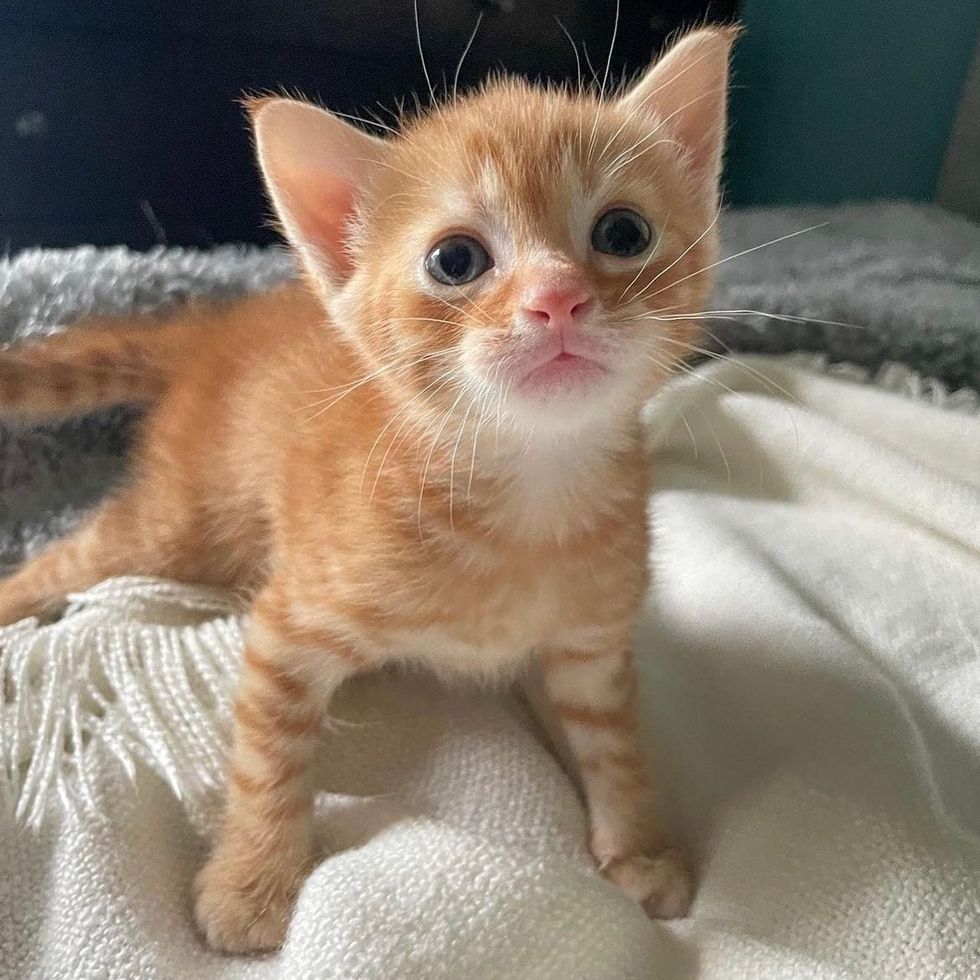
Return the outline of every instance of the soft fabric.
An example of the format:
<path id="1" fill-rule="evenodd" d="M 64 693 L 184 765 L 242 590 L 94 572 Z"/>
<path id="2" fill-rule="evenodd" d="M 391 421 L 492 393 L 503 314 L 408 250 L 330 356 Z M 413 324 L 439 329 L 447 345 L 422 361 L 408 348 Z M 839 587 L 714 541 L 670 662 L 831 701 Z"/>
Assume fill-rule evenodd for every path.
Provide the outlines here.
<path id="1" fill-rule="evenodd" d="M 60 625 L 5 631 L 0 649 L 0 977 L 493 977 L 632 978 L 976 977 L 980 973 L 978 637 L 976 548 L 977 398 L 961 386 L 980 383 L 980 228 L 935 209 L 893 205 L 725 215 L 726 256 L 825 221 L 827 226 L 722 263 L 714 308 L 784 314 L 802 321 L 753 316 L 708 321 L 708 327 L 736 350 L 814 350 L 876 370 L 893 360 L 946 382 L 923 382 L 898 365 L 879 372 L 877 383 L 947 412 L 764 361 L 708 370 L 705 381 L 679 388 L 655 412 L 666 461 L 655 502 L 657 579 L 640 639 L 650 733 L 674 821 L 703 878 L 691 921 L 653 926 L 592 873 L 581 840 L 583 815 L 569 784 L 510 702 L 472 692 L 448 694 L 425 677 L 378 677 L 348 690 L 324 750 L 321 838 L 331 857 L 309 879 L 285 953 L 255 961 L 216 958 L 203 949 L 190 927 L 188 888 L 219 805 L 221 755 L 240 636 L 239 611 L 224 595 L 129 580 L 96 588 Z M 0 344 L 46 332 L 89 312 L 151 311 L 192 296 L 224 296 L 269 286 L 292 273 L 283 252 L 221 248 L 213 252 L 94 250 L 25 253 L 0 266 Z M 119 477 L 134 416 L 123 410 L 35 432 L 0 428 L 0 567 L 41 546 Z"/>
<path id="2" fill-rule="evenodd" d="M 937 208 L 896 203 L 813 209 L 761 209 L 727 213 L 721 217 L 724 245 L 712 310 L 757 312 L 708 318 L 706 325 L 724 346 L 743 351 L 778 353 L 799 350 L 822 352 L 832 360 L 858 364 L 875 373 L 887 362 L 901 363 L 952 388 L 980 388 L 980 226 Z M 152 312 L 192 297 L 222 298 L 270 286 L 292 274 L 291 261 L 283 251 L 225 247 L 207 253 L 168 248 L 141 255 L 124 249 L 81 248 L 63 251 L 27 251 L 0 265 L 0 345 L 30 339 L 90 313 Z M 118 410 L 104 415 L 16 434 L 0 424 L 0 572 L 76 521 L 79 511 L 119 477 L 134 413 Z"/>
<path id="3" fill-rule="evenodd" d="M 318 828 L 325 856 L 303 889 L 285 949 L 261 960 L 222 958 L 206 951 L 190 925 L 188 888 L 215 820 L 221 743 L 241 636 L 237 608 L 222 594 L 139 580 L 118 580 L 79 598 L 67 618 L 46 628 L 27 622 L 1 632 L 0 785 L 7 801 L 0 837 L 0 958 L 4 977 L 299 978 L 606 980 L 701 977 L 733 980 L 875 977 L 975 979 L 980 971 L 980 426 L 975 396 L 961 395 L 940 410 L 941 393 L 895 368 L 878 380 L 898 394 L 774 358 L 707 366 L 663 396 L 651 410 L 650 435 L 658 451 L 658 488 L 653 499 L 655 582 L 636 639 L 648 740 L 672 824 L 698 869 L 699 891 L 689 920 L 654 924 L 592 871 L 584 849 L 583 813 L 570 784 L 511 699 L 463 689 L 448 691 L 422 675 L 374 677 L 352 686 L 338 704 L 321 756 Z M 38 831 L 14 827 L 16 808 Z"/>

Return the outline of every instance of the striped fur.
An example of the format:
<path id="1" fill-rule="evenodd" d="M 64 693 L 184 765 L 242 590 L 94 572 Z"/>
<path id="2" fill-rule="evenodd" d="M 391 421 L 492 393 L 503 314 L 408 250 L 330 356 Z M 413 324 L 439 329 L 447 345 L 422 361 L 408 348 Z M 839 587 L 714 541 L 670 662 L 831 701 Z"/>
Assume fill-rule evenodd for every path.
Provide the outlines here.
<path id="1" fill-rule="evenodd" d="M 516 676 L 532 651 L 540 651 L 546 691 L 577 767 L 590 813 L 591 846 L 600 870 L 657 917 L 684 914 L 691 891 L 683 864 L 667 849 L 638 735 L 636 687 L 628 636 L 647 587 L 649 469 L 639 417 L 641 406 L 674 368 L 707 296 L 717 240 L 714 226 L 730 31 L 690 34 L 623 97 L 548 91 L 505 79 L 408 122 L 402 134 L 381 142 L 314 107 L 282 99 L 252 105 L 259 159 L 283 225 L 306 269 L 306 280 L 223 308 L 189 308 L 166 322 L 99 324 L 38 346 L 0 354 L 0 411 L 31 416 L 86 410 L 117 400 L 152 402 L 127 484 L 77 531 L 0 584 L 0 622 L 56 611 L 66 594 L 111 575 L 136 572 L 236 588 L 255 597 L 236 705 L 226 816 L 211 857 L 196 881 L 196 919 L 212 947 L 241 953 L 280 945 L 311 857 L 309 764 L 332 693 L 352 674 L 408 659 L 445 674 L 497 680 Z M 594 364 L 588 381 L 527 388 L 528 368 L 555 339 L 526 308 L 528 290 L 559 283 L 585 292 L 587 313 L 561 339 Z M 461 230 L 480 237 L 496 258 L 493 270 L 466 287 L 441 287 L 426 276 L 421 262 L 434 241 Z M 613 260 L 590 250 L 590 229 L 603 209 L 626 204 L 646 215 L 658 234 L 648 254 Z M 667 309 L 680 318 L 650 320 Z"/>
<path id="2" fill-rule="evenodd" d="M 171 329 L 151 332 L 122 323 L 110 322 L 92 323 L 88 329 L 71 331 L 30 345 L 11 348 L 0 353 L 0 412 L 36 419 L 59 418 L 122 403 L 147 403 L 156 400 L 165 388 L 173 338 Z"/>

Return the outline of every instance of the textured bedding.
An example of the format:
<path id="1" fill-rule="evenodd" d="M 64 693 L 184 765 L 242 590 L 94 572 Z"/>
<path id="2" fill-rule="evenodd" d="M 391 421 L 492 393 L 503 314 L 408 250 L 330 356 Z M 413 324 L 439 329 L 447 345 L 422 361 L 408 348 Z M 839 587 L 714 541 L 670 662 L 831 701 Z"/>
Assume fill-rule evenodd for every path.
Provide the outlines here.
<path id="1" fill-rule="evenodd" d="M 514 701 L 484 692 L 448 692 L 424 676 L 386 675 L 351 685 L 321 757 L 319 823 L 324 859 L 303 891 L 293 929 L 281 955 L 250 961 L 219 958 L 204 949 L 190 926 L 187 892 L 220 803 L 220 772 L 242 613 L 227 596 L 145 580 L 117 580 L 77 599 L 68 617 L 46 628 L 28 621 L 0 633 L 0 977 L 563 978 L 976 978 L 980 973 L 980 427 L 974 391 L 980 360 L 980 230 L 941 212 L 898 205 L 814 214 L 758 212 L 728 216 L 726 255 L 825 220 L 828 226 L 721 265 L 716 309 L 754 309 L 801 319 L 716 320 L 708 326 L 733 348 L 821 350 L 821 358 L 754 357 L 703 366 L 651 406 L 650 437 L 657 445 L 655 581 L 637 637 L 649 740 L 677 833 L 698 867 L 700 892 L 690 920 L 654 925 L 592 872 L 583 844 L 583 816 L 574 791 Z M 290 272 L 282 254 L 227 249 L 209 253 L 94 251 L 25 254 L 0 267 L 0 330 L 7 339 L 45 330 L 87 311 L 148 309 L 195 294 L 226 294 L 270 284 Z M 0 554 L 10 562 L 70 521 L 118 475 L 131 416 L 121 411 L 38 433 L 0 431 Z"/>
<path id="2" fill-rule="evenodd" d="M 888 203 L 829 209 L 758 209 L 729 213 L 723 218 L 724 256 L 739 256 L 718 266 L 713 310 L 758 311 L 706 320 L 714 348 L 763 353 L 810 351 L 875 372 L 890 362 L 903 364 L 924 378 L 936 379 L 949 389 L 980 388 L 980 226 L 936 207 Z M 148 253 L 86 247 L 60 251 L 27 251 L 0 265 L 0 345 L 53 331 L 87 313 L 152 312 L 193 297 L 223 298 L 272 286 L 292 274 L 292 263 L 284 251 L 224 247 L 207 252 L 166 248 Z M 119 475 L 133 414 L 122 409 L 30 433 L 14 433 L 0 425 L 0 571 L 64 528 Z"/>

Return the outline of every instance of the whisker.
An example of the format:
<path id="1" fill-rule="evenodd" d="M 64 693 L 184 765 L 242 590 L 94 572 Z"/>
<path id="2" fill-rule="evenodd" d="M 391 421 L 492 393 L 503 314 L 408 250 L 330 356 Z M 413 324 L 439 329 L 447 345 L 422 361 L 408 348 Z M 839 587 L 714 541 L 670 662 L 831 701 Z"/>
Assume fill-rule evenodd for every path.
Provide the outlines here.
<path id="1" fill-rule="evenodd" d="M 609 49 L 602 81 L 599 87 L 598 99 L 587 151 L 587 162 L 591 162 L 596 140 L 598 133 L 598 123 L 604 99 L 605 89 L 608 79 L 613 53 L 618 32 L 621 8 L 621 0 L 616 0 L 614 22 Z"/>
<path id="2" fill-rule="evenodd" d="M 491 326 L 491 324 L 476 316 L 471 312 L 466 311 L 448 300 L 440 297 L 439 301 L 464 318 L 464 322 L 472 322 L 486 327 Z"/>
<path id="3" fill-rule="evenodd" d="M 365 460 L 360 484 L 362 491 L 371 459 L 385 433 L 396 420 L 430 387 L 452 373 L 452 370 L 445 372 L 414 396 L 406 401 L 402 405 L 388 420 L 384 425 L 373 443 Z M 378 485 L 376 479 L 374 487 Z"/>
<path id="4" fill-rule="evenodd" d="M 598 75 L 594 67 L 591 62 L 590 56 L 588 50 L 587 44 L 583 40 L 582 47 L 583 53 L 585 57 L 587 66 L 589 68 L 593 81 L 597 87 L 600 85 Z"/>
<path id="5" fill-rule="evenodd" d="M 746 399 L 746 393 L 735 391 L 717 379 L 698 372 L 690 365 L 678 361 L 675 366 L 697 381 L 710 383 L 736 398 Z M 698 407 L 718 447 L 726 466 L 726 470 L 729 474 L 729 483 L 731 472 L 720 441 L 715 431 L 708 421 L 702 408 Z M 784 406 L 793 428 L 797 451 L 801 450 L 801 443 L 798 426 L 795 417 L 788 407 Z M 683 412 L 679 410 L 682 421 L 685 426 L 692 441 L 695 463 L 698 458 L 698 449 L 694 434 Z M 765 479 L 764 460 L 760 457 L 759 484 L 760 488 L 764 487 Z"/>
<path id="6" fill-rule="evenodd" d="M 359 162 L 371 166 L 381 166 L 408 179 L 416 182 L 427 188 L 433 188 L 434 186 L 430 181 L 426 181 L 419 174 L 412 174 L 397 167 L 384 160 L 369 158 L 353 158 L 355 162 Z"/>
<path id="7" fill-rule="evenodd" d="M 424 497 L 424 491 L 429 467 L 440 438 L 445 427 L 457 406 L 465 395 L 465 388 L 457 397 L 445 414 L 426 457 L 422 472 L 417 515 L 420 541 L 423 537 L 422 524 L 422 512 Z"/>
<path id="8" fill-rule="evenodd" d="M 597 163 L 602 164 L 606 154 L 612 144 L 626 126 L 642 113 L 648 110 L 645 103 L 640 103 L 627 113 L 624 119 L 616 131 L 612 134 L 604 145 L 597 158 Z M 646 138 L 645 134 L 642 138 Z"/>
<path id="9" fill-rule="evenodd" d="M 391 321 L 398 322 L 420 322 L 438 324 L 445 324 L 455 326 L 461 325 L 456 321 L 441 318 L 423 317 L 402 317 L 396 316 L 390 318 Z M 469 316 L 463 311 L 459 311 L 463 316 Z"/>
<path id="10" fill-rule="evenodd" d="M 658 342 L 670 343 L 687 350 L 712 359 L 726 361 L 736 366 L 741 370 L 763 384 L 771 391 L 777 392 L 795 404 L 800 404 L 799 399 L 786 389 L 776 383 L 753 367 L 734 357 L 669 337 L 659 337 Z"/>
<path id="11" fill-rule="evenodd" d="M 496 453 L 499 449 L 499 442 L 500 426 L 502 415 L 502 405 L 503 401 L 509 394 L 510 389 L 513 383 L 512 377 L 505 386 L 498 389 L 498 400 L 496 418 L 496 423 L 494 437 L 494 452 Z"/>
<path id="12" fill-rule="evenodd" d="M 650 283 L 636 295 L 632 298 L 631 302 L 636 302 L 642 298 L 646 298 L 646 295 L 655 282 L 673 268 L 694 248 L 708 235 L 718 220 L 722 209 L 720 203 L 711 221 L 702 233 L 682 252 L 667 266 L 653 277 Z"/>
<path id="13" fill-rule="evenodd" d="M 419 356 L 419 358 L 406 363 L 396 360 L 383 365 L 379 368 L 366 375 L 346 383 L 321 389 L 308 390 L 305 394 L 316 394 L 348 390 L 355 388 L 389 371 L 398 368 L 406 369 L 433 357 L 444 355 L 452 352 L 453 348 L 445 348 Z M 335 396 L 331 395 L 303 407 L 311 408 L 330 400 Z M 424 338 L 412 346 L 409 350 L 415 350 L 425 345 Z"/>
<path id="14" fill-rule="evenodd" d="M 650 131 L 643 134 L 633 143 L 628 147 L 620 152 L 604 168 L 608 175 L 622 168 L 617 167 L 618 162 L 626 157 L 645 143 L 659 135 L 664 126 L 663 122 L 658 121 L 657 125 Z M 662 142 L 676 143 L 676 141 L 665 137 Z M 636 113 L 639 109 L 633 111 Z M 602 158 L 600 155 L 600 162 Z"/>
<path id="15" fill-rule="evenodd" d="M 456 289 L 459 296 L 468 302 L 480 313 L 485 317 L 484 325 L 489 326 L 493 326 L 493 317 L 486 311 L 471 297 L 467 294 L 459 286 L 455 286 Z"/>
<path id="16" fill-rule="evenodd" d="M 658 120 L 657 124 L 651 132 L 643 136 L 631 147 L 621 153 L 613 160 L 611 165 L 617 172 L 621 167 L 616 168 L 616 163 L 646 141 L 656 136 L 664 129 L 669 127 L 670 120 L 687 110 L 690 106 L 703 99 L 715 94 L 722 94 L 728 89 L 723 86 L 711 89 L 696 96 L 663 118 Z M 665 140 L 665 142 L 677 142 L 674 140 Z"/>
<path id="17" fill-rule="evenodd" d="M 453 102 L 458 102 L 458 82 L 461 69 L 467 55 L 468 54 L 481 25 L 484 13 L 481 9 L 478 16 L 474 27 L 460 58 L 455 71 L 453 81 Z"/>
<path id="18" fill-rule="evenodd" d="M 719 95 L 727 93 L 727 85 L 717 86 L 695 96 L 687 102 L 664 117 L 659 121 L 658 128 L 662 128 L 668 125 L 671 119 L 681 114 L 697 102 L 712 95 Z"/>
<path id="19" fill-rule="evenodd" d="M 648 99 L 659 92 L 673 84 L 686 73 L 696 67 L 708 57 L 712 57 L 714 53 L 712 51 L 708 51 L 688 64 L 678 73 L 651 91 L 647 96 Z"/>
<path id="20" fill-rule="evenodd" d="M 377 128 L 396 136 L 400 136 L 399 130 L 389 125 L 378 120 L 370 119 L 354 114 L 346 113 L 335 110 L 330 110 L 332 115 L 368 126 Z"/>
<path id="21" fill-rule="evenodd" d="M 307 424 L 320 416 L 356 390 L 387 371 L 383 370 L 366 377 L 351 386 L 341 394 L 332 398 L 324 399 L 306 406 L 301 410 L 307 410 L 327 402 L 327 404 L 312 415 L 302 421 Z M 392 365 L 386 370 L 407 370 L 425 361 L 437 358 L 452 351 L 440 351 L 428 354 L 416 360 L 404 365 Z"/>
<path id="22" fill-rule="evenodd" d="M 456 458 L 468 418 L 476 401 L 475 397 L 471 399 L 463 416 L 451 455 L 449 483 L 449 522 L 451 531 L 455 532 L 453 511 L 454 503 L 455 464 Z"/>
<path id="23" fill-rule="evenodd" d="M 467 501 L 471 500 L 472 488 L 474 479 L 476 459 L 478 449 L 480 432 L 483 425 L 489 416 L 487 409 L 489 400 L 493 393 L 493 388 L 488 388 L 481 402 L 480 409 L 480 414 L 473 435 L 471 459 L 467 484 L 466 497 Z"/>
<path id="24" fill-rule="evenodd" d="M 353 381 L 325 388 L 304 390 L 302 394 L 318 394 L 335 391 L 350 387 L 358 381 L 363 380 L 369 376 L 364 376 Z M 404 352 L 410 352 L 424 346 L 427 342 L 427 338 L 423 338 L 413 343 L 409 344 Z M 372 325 L 376 326 L 380 325 L 380 321 Z M 390 363 L 395 364 L 399 363 L 397 360 Z M 371 372 L 373 374 L 379 372 Z"/>
<path id="25" fill-rule="evenodd" d="M 666 138 L 661 138 L 653 143 L 638 150 L 626 159 L 621 161 L 621 157 L 617 157 L 613 164 L 608 168 L 606 172 L 608 178 L 613 178 L 620 172 L 631 165 L 637 160 L 660 145 L 672 145 L 679 148 L 681 145 L 677 140 Z M 651 176 L 656 176 L 659 172 L 662 165 L 661 163 Z"/>
<path id="26" fill-rule="evenodd" d="M 735 356 L 735 351 L 716 334 L 706 328 L 703 323 L 699 323 L 699 332 L 715 342 L 721 349 L 727 355 Z"/>
<path id="27" fill-rule="evenodd" d="M 487 419 L 491 417 L 492 413 L 489 409 L 489 404 L 493 396 L 495 386 L 498 391 L 498 418 L 499 416 L 499 393 L 501 388 L 498 384 L 499 376 L 503 368 L 503 360 L 498 360 L 495 366 L 480 407 L 480 415 L 474 433 L 470 467 L 466 496 L 468 501 L 471 497 L 480 432 Z"/>
<path id="28" fill-rule="evenodd" d="M 658 319 L 660 314 L 680 309 L 684 305 L 678 302 L 667 307 L 661 307 L 657 309 L 631 315 L 614 318 L 613 322 L 623 323 L 649 319 Z M 629 306 L 634 304 L 635 300 L 631 299 L 624 305 Z"/>
<path id="29" fill-rule="evenodd" d="M 413 0 L 414 18 L 417 44 L 424 76 L 426 81 L 430 96 L 430 104 L 434 105 L 436 101 L 434 91 L 426 63 L 421 37 L 419 18 L 418 0 Z"/>
<path id="30" fill-rule="evenodd" d="M 608 78 L 613 54 L 617 37 L 621 10 L 621 0 L 616 0 L 616 4 L 613 29 L 602 83 L 600 87 L 600 98 L 604 92 Z"/>
<path id="31" fill-rule="evenodd" d="M 673 282 L 648 296 L 655 296 L 667 289 L 673 288 L 683 282 L 728 262 L 763 248 L 777 244 L 798 236 L 827 226 L 830 222 L 822 222 L 813 226 L 799 230 L 741 251 L 710 264 Z"/>
<path id="32" fill-rule="evenodd" d="M 669 221 L 670 211 L 668 211 L 663 223 L 663 227 L 658 230 L 658 237 L 646 260 L 631 282 L 626 286 L 617 299 L 617 304 L 621 304 L 625 295 L 630 291 L 646 270 L 650 262 L 658 252 L 666 231 L 667 222 Z"/>
<path id="33" fill-rule="evenodd" d="M 727 394 L 729 394 L 736 398 L 746 399 L 746 392 L 740 392 L 733 389 L 716 378 L 700 374 L 695 366 L 682 359 L 675 359 L 668 365 L 661 361 L 650 359 L 662 367 L 667 367 L 673 370 L 679 370 L 699 380 L 713 385 Z"/>
<path id="34" fill-rule="evenodd" d="M 639 160 L 641 156 L 663 143 L 672 143 L 676 146 L 678 141 L 664 137 L 646 146 L 642 146 L 660 133 L 659 127 L 652 132 L 640 137 L 636 142 L 617 153 L 603 168 L 607 177 L 615 177 L 624 167 L 628 167 L 635 160 Z"/>
<path id="35" fill-rule="evenodd" d="M 711 436 L 716 445 L 725 468 L 728 487 L 732 486 L 733 480 L 731 467 L 724 449 L 715 429 L 711 424 L 707 414 L 701 406 L 695 406 L 703 418 Z"/>
<path id="36" fill-rule="evenodd" d="M 811 323 L 823 325 L 842 327 L 859 330 L 868 330 L 866 326 L 846 322 L 820 319 L 815 317 L 785 314 L 779 314 L 751 309 L 727 309 L 725 310 L 716 310 L 696 311 L 687 316 L 668 317 L 663 319 L 695 319 L 699 318 L 732 319 L 738 316 L 755 316 L 780 321 L 798 323 Z"/>
<path id="37" fill-rule="evenodd" d="M 737 358 L 692 345 L 670 338 L 660 338 L 661 341 L 665 341 L 700 354 L 713 360 L 728 362 L 750 377 L 762 384 L 764 389 L 770 394 L 777 393 L 782 395 L 792 404 L 801 406 L 800 400 L 786 389 L 761 372 Z M 696 373 L 697 378 L 711 383 L 737 398 L 746 398 L 745 392 L 737 392 L 717 379 Z M 788 407 L 784 406 L 793 428 L 798 448 L 800 444 L 799 431 L 795 417 Z M 677 360 L 677 366 L 689 374 L 695 374 L 693 366 Z"/>
<path id="38" fill-rule="evenodd" d="M 673 374 L 680 369 L 689 375 L 695 374 L 682 360 L 672 359 L 668 362 L 648 354 L 647 357 L 668 376 Z M 694 432 L 682 409 L 678 408 L 678 412 L 691 440 L 695 463 L 699 458 L 699 449 Z M 709 380 L 704 378 L 697 376 L 699 380 Z"/>
<path id="39" fill-rule="evenodd" d="M 435 388 L 425 400 L 426 404 L 448 385 L 454 372 L 451 370 L 446 372 L 427 386 L 406 402 L 386 425 L 385 430 L 403 413 L 406 417 L 396 431 L 383 456 L 374 481 L 369 499 L 369 503 L 374 499 L 385 465 L 401 434 L 409 423 L 413 421 L 411 415 L 407 414 L 410 406 L 430 389 Z M 365 465 L 365 472 L 370 458 L 370 453 Z M 380 443 L 380 436 L 376 443 Z"/>
<path id="40" fill-rule="evenodd" d="M 582 92 L 582 77 L 581 62 L 577 45 L 573 40 L 570 34 L 558 16 L 555 14 L 555 20 L 560 28 L 563 32 L 571 45 L 576 58 L 577 82 L 578 92 Z"/>
<path id="41" fill-rule="evenodd" d="M 459 315 L 483 326 L 493 326 L 490 322 L 477 317 L 456 305 L 443 297 L 439 297 L 439 301 L 459 314 Z M 480 312 L 478 307 L 476 311 Z"/>
<path id="42" fill-rule="evenodd" d="M 692 447 L 694 462 L 697 463 L 699 459 L 699 450 L 693 430 L 685 415 L 682 410 L 679 410 L 681 420 L 687 431 L 692 443 Z"/>

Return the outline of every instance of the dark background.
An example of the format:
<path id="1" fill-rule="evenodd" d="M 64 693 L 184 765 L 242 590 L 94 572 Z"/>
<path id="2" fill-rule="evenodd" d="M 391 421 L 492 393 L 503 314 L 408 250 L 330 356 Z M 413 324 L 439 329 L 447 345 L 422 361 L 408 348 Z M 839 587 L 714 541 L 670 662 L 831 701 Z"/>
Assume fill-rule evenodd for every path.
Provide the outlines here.
<path id="1" fill-rule="evenodd" d="M 142 249 L 157 244 L 208 246 L 223 241 L 272 241 L 275 237 L 264 224 L 267 213 L 238 99 L 244 91 L 287 90 L 304 93 L 341 112 L 379 112 L 414 92 L 427 93 L 417 48 L 411 0 L 114 0 L 100 3 L 66 0 L 0 0 L 0 247 L 7 253 L 29 245 L 125 244 Z M 616 0 L 419 0 L 419 20 L 429 71 L 436 85 L 451 77 L 481 10 L 484 20 L 459 76 L 461 88 L 475 84 L 496 66 L 534 77 L 575 78 L 576 56 L 556 17 L 580 46 L 583 71 L 603 74 L 614 21 Z M 611 74 L 632 73 L 647 64 L 673 30 L 705 20 L 733 21 L 738 0 L 664 2 L 623 0 Z"/>

